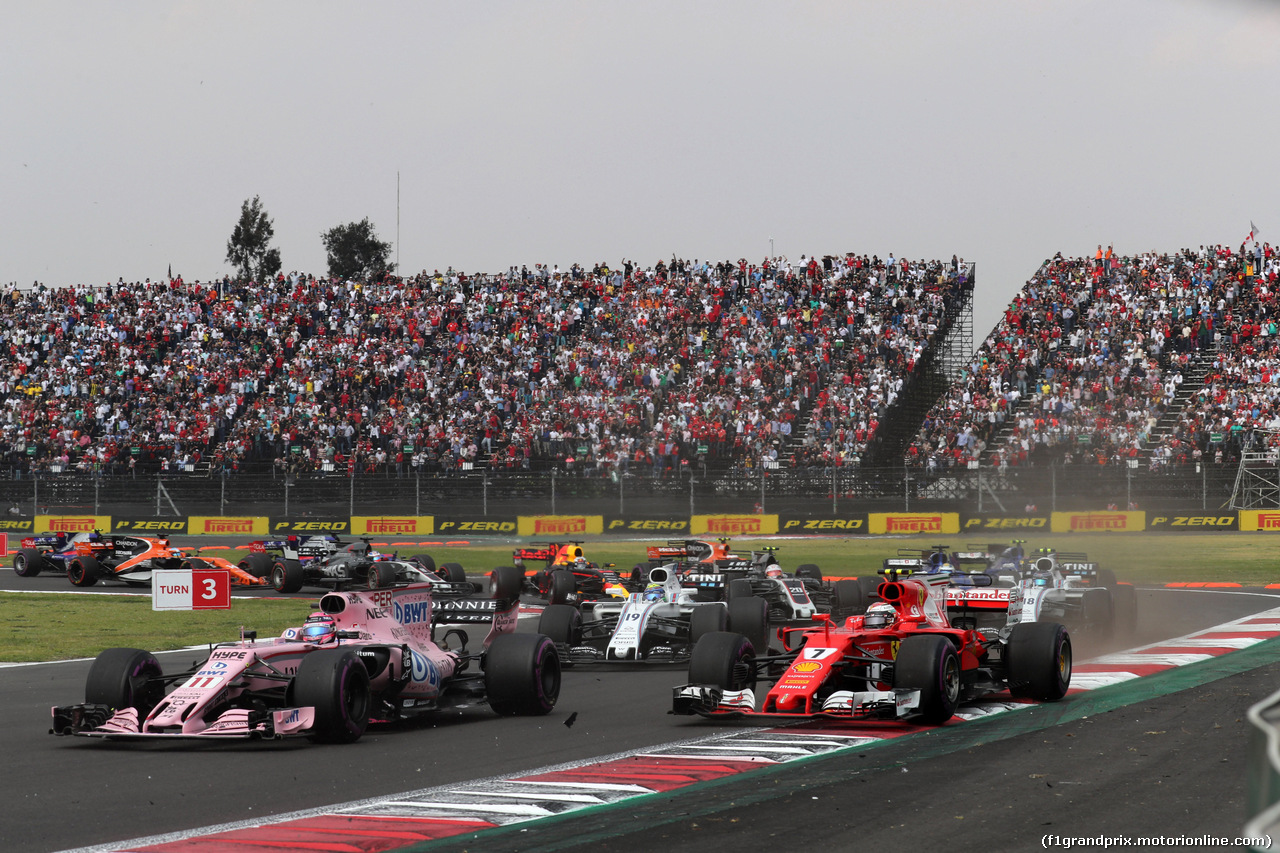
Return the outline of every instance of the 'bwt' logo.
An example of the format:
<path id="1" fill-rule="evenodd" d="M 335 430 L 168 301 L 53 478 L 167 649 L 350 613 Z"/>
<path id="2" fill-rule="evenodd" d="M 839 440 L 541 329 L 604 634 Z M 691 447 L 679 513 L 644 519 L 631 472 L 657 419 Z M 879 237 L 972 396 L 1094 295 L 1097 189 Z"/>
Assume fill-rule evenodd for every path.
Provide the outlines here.
<path id="1" fill-rule="evenodd" d="M 1071 530 L 1123 530 L 1127 528 L 1127 516 L 1117 513 L 1112 514 L 1100 513 L 1073 516 L 1071 520 Z"/>
<path id="2" fill-rule="evenodd" d="M 53 530 L 61 532 L 92 532 L 96 526 L 96 519 L 92 517 L 86 518 L 59 518 L 53 525 Z"/>
<path id="3" fill-rule="evenodd" d="M 923 517 L 911 517 L 889 516 L 886 521 L 886 532 L 893 533 L 917 533 L 942 532 L 942 520 L 941 516 Z"/>
<path id="4" fill-rule="evenodd" d="M 366 530 L 370 533 L 416 533 L 416 521 L 407 519 L 379 519 L 366 521 Z"/>
<path id="5" fill-rule="evenodd" d="M 204 523 L 204 533 L 253 533 L 253 521 L 249 519 L 206 519 Z"/>
<path id="6" fill-rule="evenodd" d="M 586 517 L 565 519 L 544 519 L 540 518 L 535 520 L 534 529 L 535 534 L 560 535 L 586 533 L 587 526 Z"/>
<path id="7" fill-rule="evenodd" d="M 757 518 L 708 518 L 707 523 L 707 529 L 708 533 L 728 535 L 733 534 L 739 535 L 744 534 L 761 533 L 763 529 L 762 521 Z"/>

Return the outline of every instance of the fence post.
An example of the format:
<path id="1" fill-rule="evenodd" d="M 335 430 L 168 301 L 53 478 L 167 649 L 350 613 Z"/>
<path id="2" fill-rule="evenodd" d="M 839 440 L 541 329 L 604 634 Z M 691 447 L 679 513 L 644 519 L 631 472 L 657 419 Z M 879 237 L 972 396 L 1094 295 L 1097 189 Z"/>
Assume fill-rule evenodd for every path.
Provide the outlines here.
<path id="1" fill-rule="evenodd" d="M 228 477 L 228 470 L 224 466 L 220 471 L 220 515 L 225 517 L 226 502 L 225 493 L 227 477 Z"/>
<path id="2" fill-rule="evenodd" d="M 551 514 L 556 515 L 556 478 L 557 470 L 553 467 L 551 470 Z"/>

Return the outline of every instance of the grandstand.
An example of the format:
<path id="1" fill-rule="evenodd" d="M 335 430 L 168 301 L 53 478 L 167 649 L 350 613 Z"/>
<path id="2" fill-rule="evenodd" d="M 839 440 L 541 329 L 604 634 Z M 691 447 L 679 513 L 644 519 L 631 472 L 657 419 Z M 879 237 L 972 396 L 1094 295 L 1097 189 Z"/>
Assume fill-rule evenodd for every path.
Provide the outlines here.
<path id="1" fill-rule="evenodd" d="M 959 260 L 919 260 L 848 253 L 758 263 L 672 259 L 652 265 L 536 266 L 474 277 L 453 271 L 371 282 L 343 282 L 295 274 L 266 283 L 166 281 L 12 291 L 0 299 L 0 344 L 4 349 L 0 457 L 8 470 L 0 498 L 22 507 L 50 497 L 146 480 L 207 495 L 216 482 L 221 510 L 228 490 L 278 501 L 278 484 L 355 504 L 356 481 L 383 481 L 370 498 L 404 504 L 406 488 L 455 501 L 476 478 L 498 499 L 542 492 L 546 479 L 565 496 L 631 488 L 633 498 L 687 493 L 706 502 L 752 495 L 807 504 L 901 500 L 918 506 L 975 499 L 1068 501 L 1102 480 L 1124 505 L 1153 496 L 1191 502 L 1197 473 L 1200 503 L 1217 502 L 1257 426 L 1280 427 L 1275 407 L 1276 260 L 1212 246 L 1168 255 L 1050 259 L 1037 270 L 975 353 L 971 352 L 974 267 Z M 1150 478 L 1177 475 L 1182 487 L 1158 489 Z"/>

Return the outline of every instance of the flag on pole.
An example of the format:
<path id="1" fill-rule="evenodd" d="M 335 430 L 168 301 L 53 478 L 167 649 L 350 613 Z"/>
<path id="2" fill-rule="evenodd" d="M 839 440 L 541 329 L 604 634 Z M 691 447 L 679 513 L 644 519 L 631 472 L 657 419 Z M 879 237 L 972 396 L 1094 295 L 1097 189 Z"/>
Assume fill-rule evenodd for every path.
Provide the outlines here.
<path id="1" fill-rule="evenodd" d="M 1260 232 L 1256 225 L 1250 220 L 1250 231 L 1248 237 L 1246 238 L 1246 242 L 1252 241 L 1257 237 Z"/>

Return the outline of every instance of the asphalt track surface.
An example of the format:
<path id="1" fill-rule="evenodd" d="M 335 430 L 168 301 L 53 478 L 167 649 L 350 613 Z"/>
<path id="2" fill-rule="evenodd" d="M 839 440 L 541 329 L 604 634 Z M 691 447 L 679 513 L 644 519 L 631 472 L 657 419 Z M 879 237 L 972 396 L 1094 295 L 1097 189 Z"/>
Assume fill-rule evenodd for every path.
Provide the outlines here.
<path id="1" fill-rule="evenodd" d="M 558 818 L 420 845 L 422 850 L 674 851 L 716 849 L 918 849 L 933 845 L 945 850 L 1040 849 L 1042 835 L 1237 835 L 1246 818 L 1243 803 L 1249 739 L 1245 710 L 1280 686 L 1274 641 L 1205 664 L 1107 689 L 1110 705 L 1087 693 L 1050 705 L 881 743 L 865 752 L 808 760 Z M 578 669 L 567 673 L 558 708 L 548 718 L 497 718 L 484 707 L 373 730 L 354 745 L 320 746 L 300 740 L 271 744 L 121 744 L 48 736 L 49 706 L 81 700 L 88 661 L 0 668 L 0 749 L 7 760 L 0 790 L 0 851 L 57 851 L 240 821 L 575 762 L 704 735 L 713 723 L 669 716 L 670 688 L 683 682 L 683 668 Z M 1280 605 L 1278 598 L 1260 591 L 1140 590 L 1138 632 L 1126 645 L 1150 644 Z M 1076 662 L 1108 650 L 1078 636 Z M 160 656 L 167 669 L 185 667 L 197 655 L 187 652 Z M 0 588 L 18 579 L 0 572 Z M 1158 696 L 1138 687 L 1150 681 Z"/>

